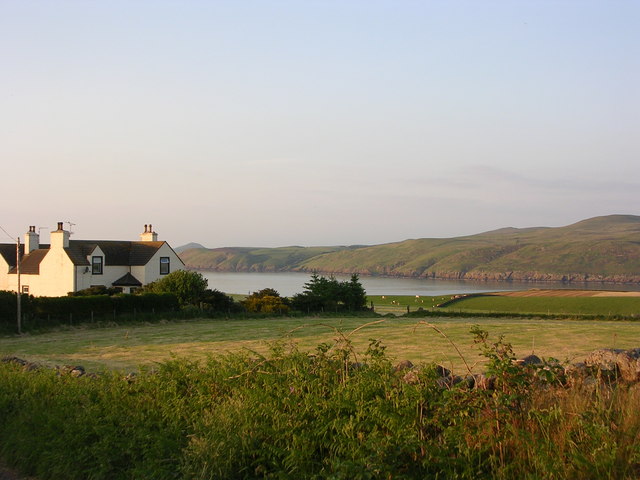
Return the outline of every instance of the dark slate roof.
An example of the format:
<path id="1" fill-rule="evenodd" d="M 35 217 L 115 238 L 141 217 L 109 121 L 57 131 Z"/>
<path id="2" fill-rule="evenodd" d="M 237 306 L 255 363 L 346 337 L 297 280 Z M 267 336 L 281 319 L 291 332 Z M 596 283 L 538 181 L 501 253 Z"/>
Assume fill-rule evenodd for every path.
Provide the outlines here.
<path id="1" fill-rule="evenodd" d="M 16 244 L 0 244 L 0 256 L 2 256 L 9 266 L 11 268 L 15 266 L 16 262 Z M 24 252 L 24 244 L 20 244 L 20 255 L 22 256 Z"/>
<path id="2" fill-rule="evenodd" d="M 105 266 L 141 266 L 146 264 L 157 251 L 166 242 L 162 241 L 151 242 L 131 241 L 94 241 L 70 240 L 69 244 L 69 248 L 65 249 L 70 258 L 75 265 L 89 265 L 87 258 L 98 246 L 105 255 Z"/>
<path id="3" fill-rule="evenodd" d="M 142 286 L 142 283 L 135 278 L 130 272 L 129 272 L 117 280 L 112 283 L 113 286 Z"/>
<path id="4" fill-rule="evenodd" d="M 147 264 L 152 257 L 166 242 L 162 241 L 151 242 L 131 241 L 96 241 L 70 240 L 69 246 L 65 251 L 75 266 L 89 266 L 90 262 L 87 258 L 99 246 L 105 257 L 105 266 L 142 266 Z M 50 245 L 41 244 L 39 249 L 32 251 L 29 255 L 24 255 L 24 245 L 20 245 L 21 258 L 21 273 L 28 274 L 39 274 L 39 264 L 49 251 Z M 15 245 L 9 244 L 0 244 L 0 254 L 10 266 L 10 273 L 17 274 L 15 266 L 16 260 Z"/>

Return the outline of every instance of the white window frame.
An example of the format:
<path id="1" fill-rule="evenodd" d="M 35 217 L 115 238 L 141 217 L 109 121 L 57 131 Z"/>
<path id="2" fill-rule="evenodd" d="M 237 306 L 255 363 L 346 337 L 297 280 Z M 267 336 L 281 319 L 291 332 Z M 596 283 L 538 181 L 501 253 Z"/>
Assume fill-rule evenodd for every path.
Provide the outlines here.
<path id="1" fill-rule="evenodd" d="M 159 270 L 160 275 L 166 275 L 170 273 L 170 257 L 160 257 Z M 166 271 L 164 271 L 164 268 L 162 268 L 166 266 Z"/>

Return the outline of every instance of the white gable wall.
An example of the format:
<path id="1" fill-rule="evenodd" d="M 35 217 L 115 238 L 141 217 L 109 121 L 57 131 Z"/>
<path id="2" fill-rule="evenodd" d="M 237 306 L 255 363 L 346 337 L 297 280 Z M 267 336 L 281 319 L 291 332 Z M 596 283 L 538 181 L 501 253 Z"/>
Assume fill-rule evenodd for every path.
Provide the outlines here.
<path id="1" fill-rule="evenodd" d="M 0 256 L 0 290 L 9 290 L 8 283 L 8 272 L 10 268 L 8 264 L 5 260 L 4 257 Z"/>
<path id="2" fill-rule="evenodd" d="M 76 290 L 81 290 L 95 286 L 101 285 L 107 287 L 111 287 L 113 282 L 117 280 L 129 272 L 129 266 L 112 266 L 107 264 L 107 260 L 103 251 L 97 246 L 87 258 L 90 266 L 85 266 L 77 267 L 77 277 Z M 102 257 L 102 274 L 93 274 L 92 263 L 92 256 Z"/>
<path id="3" fill-rule="evenodd" d="M 135 266 L 131 268 L 131 272 L 141 283 L 146 284 L 158 280 L 165 276 L 160 274 L 160 257 L 168 257 L 170 261 L 170 266 L 169 273 L 178 270 L 184 270 L 184 264 L 167 243 L 164 243 L 156 252 L 146 265 L 142 266 Z"/>
<path id="4" fill-rule="evenodd" d="M 39 265 L 39 274 L 35 275 L 21 274 L 20 280 L 21 286 L 29 286 L 29 294 L 39 296 L 64 296 L 75 289 L 75 267 L 66 252 L 61 248 L 50 249 Z M 17 275 L 10 275 L 9 282 L 9 288 L 17 292 Z"/>

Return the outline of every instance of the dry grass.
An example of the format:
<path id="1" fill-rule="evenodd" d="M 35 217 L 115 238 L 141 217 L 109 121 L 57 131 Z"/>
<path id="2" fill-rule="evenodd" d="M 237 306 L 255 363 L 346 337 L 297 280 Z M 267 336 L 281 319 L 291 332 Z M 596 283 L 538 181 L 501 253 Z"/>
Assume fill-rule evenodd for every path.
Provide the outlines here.
<path id="1" fill-rule="evenodd" d="M 16 355 L 29 360 L 49 365 L 79 364 L 93 370 L 109 369 L 134 370 L 144 365 L 151 366 L 174 355 L 192 358 L 205 358 L 209 355 L 244 350 L 266 352 L 273 341 L 295 342 L 301 350 L 311 351 L 324 342 L 333 342 L 338 336 L 337 329 L 345 334 L 357 329 L 350 337 L 357 352 L 364 352 L 371 338 L 381 340 L 390 355 L 399 360 L 408 359 L 414 362 L 439 362 L 458 370 L 463 369 L 463 363 L 448 341 L 432 329 L 414 319 L 392 318 L 358 329 L 363 324 L 376 319 L 348 318 L 327 319 L 311 318 L 275 318 L 243 320 L 201 320 L 103 328 L 75 328 L 35 335 L 0 337 L 0 355 Z M 478 324 L 493 336 L 504 335 L 518 355 L 536 354 L 540 356 L 572 360 L 579 360 L 592 350 L 600 348 L 640 348 L 640 322 L 626 321 L 582 321 L 517 319 L 441 318 L 430 320 L 458 346 L 469 364 L 473 364 L 480 359 L 469 332 L 472 325 Z"/>

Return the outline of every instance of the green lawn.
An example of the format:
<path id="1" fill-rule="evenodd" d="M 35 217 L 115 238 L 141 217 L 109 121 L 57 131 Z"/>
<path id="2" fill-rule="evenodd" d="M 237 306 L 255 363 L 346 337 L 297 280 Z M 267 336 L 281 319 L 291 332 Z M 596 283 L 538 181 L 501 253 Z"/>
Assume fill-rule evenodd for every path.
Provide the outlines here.
<path id="1" fill-rule="evenodd" d="M 451 304 L 448 308 L 452 310 L 491 312 L 561 314 L 579 314 L 613 316 L 640 316 L 640 297 L 518 297 L 496 296 L 479 296 L 459 300 Z"/>
<path id="2" fill-rule="evenodd" d="M 330 342 L 339 337 L 338 329 L 345 335 L 370 322 L 374 322 L 349 335 L 357 352 L 364 351 L 372 338 L 381 340 L 390 355 L 398 360 L 408 359 L 414 362 L 433 361 L 461 370 L 463 363 L 447 339 L 433 329 L 415 319 L 401 318 L 340 318 L 336 319 L 304 318 L 276 318 L 270 319 L 226 320 L 194 320 L 100 328 L 75 328 L 22 336 L 0 336 L 0 356 L 15 355 L 28 360 L 50 365 L 79 364 L 90 370 L 115 369 L 126 371 L 165 360 L 173 355 L 195 358 L 247 349 L 262 352 L 268 351 L 269 343 L 279 340 L 294 341 L 300 349 L 311 351 L 324 342 Z M 460 318 L 429 319 L 459 347 L 469 365 L 481 360 L 469 333 L 471 325 L 478 324 L 493 336 L 503 335 L 512 343 L 517 354 L 523 356 L 534 352 L 541 356 L 551 356 L 561 359 L 581 360 L 588 352 L 600 348 L 640 348 L 640 322 L 628 321 L 611 321 Z"/>
<path id="3" fill-rule="evenodd" d="M 429 309 L 434 308 L 439 304 L 452 299 L 452 295 L 439 296 L 385 295 L 376 295 L 378 296 L 368 295 L 369 306 L 373 305 L 375 311 L 380 314 L 391 313 L 400 315 L 407 312 L 407 306 L 411 311 L 415 311 L 419 308 Z"/>

